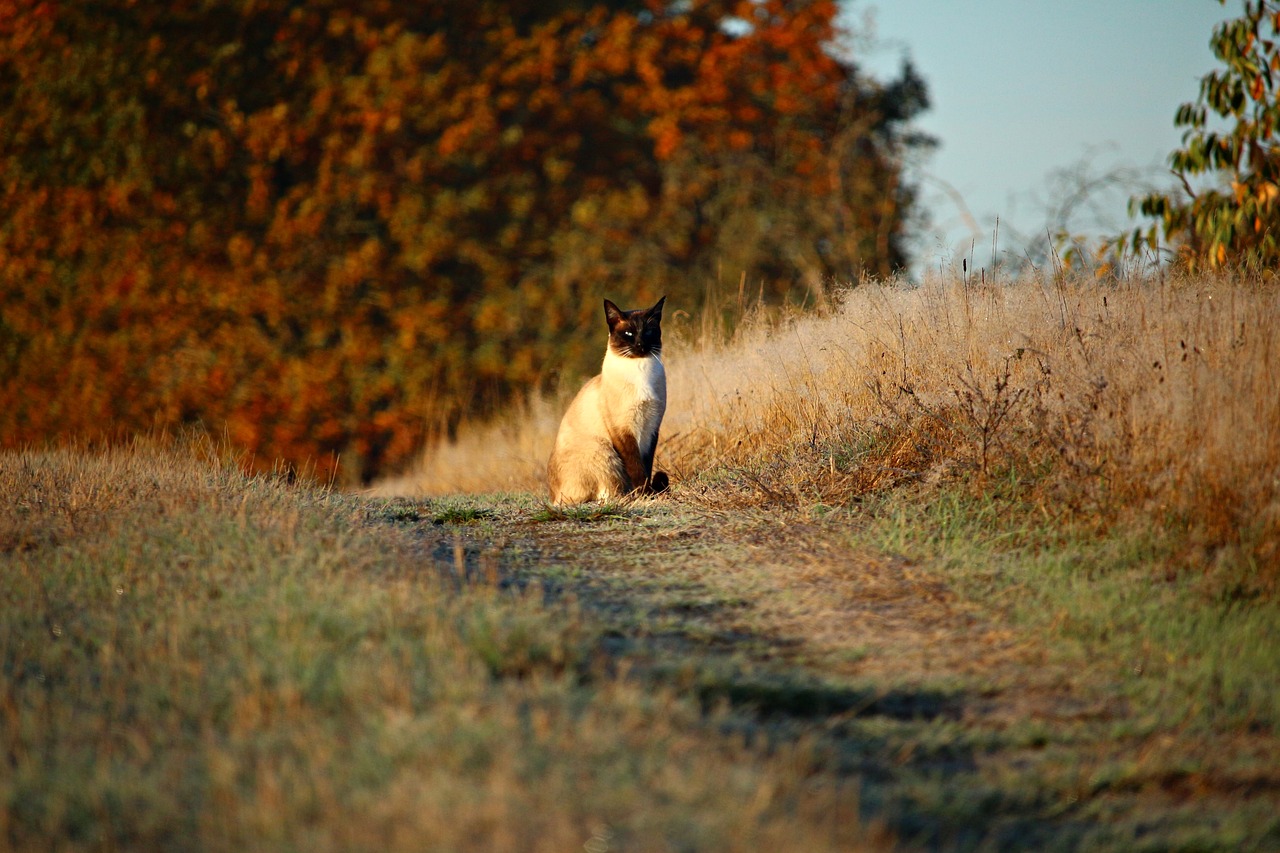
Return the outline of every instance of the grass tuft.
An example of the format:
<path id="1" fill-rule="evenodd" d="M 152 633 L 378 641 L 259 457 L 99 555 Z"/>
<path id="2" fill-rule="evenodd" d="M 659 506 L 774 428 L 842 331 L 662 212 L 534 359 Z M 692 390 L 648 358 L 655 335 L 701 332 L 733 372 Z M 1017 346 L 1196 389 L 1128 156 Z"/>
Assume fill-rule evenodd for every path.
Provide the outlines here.
<path id="1" fill-rule="evenodd" d="M 485 507 L 468 503 L 453 502 L 447 503 L 436 510 L 431 517 L 433 523 L 439 525 L 463 525 L 474 524 L 490 518 L 494 515 L 493 511 Z"/>
<path id="2" fill-rule="evenodd" d="M 533 516 L 533 520 L 539 522 L 558 522 L 565 521 L 583 524 L 626 519 L 630 517 L 629 503 L 624 501 L 601 501 L 574 505 L 558 506 L 549 503 Z"/>

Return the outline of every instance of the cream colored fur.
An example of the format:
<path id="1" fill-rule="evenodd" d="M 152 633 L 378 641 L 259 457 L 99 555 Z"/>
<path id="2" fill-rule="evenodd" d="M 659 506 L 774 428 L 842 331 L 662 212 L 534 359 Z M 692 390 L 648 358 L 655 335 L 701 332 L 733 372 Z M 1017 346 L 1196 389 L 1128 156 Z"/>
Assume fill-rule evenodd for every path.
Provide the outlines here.
<path id="1" fill-rule="evenodd" d="M 666 375 L 660 356 L 655 354 L 642 358 L 626 358 L 609 351 L 605 355 L 601 374 L 589 380 L 573 400 L 562 420 L 548 467 L 548 476 L 553 504 L 567 504 L 616 499 L 646 484 L 632 482 L 611 435 L 633 435 L 641 453 L 652 457 L 666 405 Z"/>

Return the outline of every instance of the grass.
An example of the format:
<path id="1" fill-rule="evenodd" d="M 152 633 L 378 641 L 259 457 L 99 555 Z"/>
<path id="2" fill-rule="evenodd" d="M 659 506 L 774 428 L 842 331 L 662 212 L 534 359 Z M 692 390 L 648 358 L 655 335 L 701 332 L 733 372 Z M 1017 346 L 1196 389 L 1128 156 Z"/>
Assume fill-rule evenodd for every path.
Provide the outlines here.
<path id="1" fill-rule="evenodd" d="M 677 692 L 609 676 L 600 667 L 597 629 L 570 600 L 547 603 L 538 589 L 458 579 L 450 551 L 438 554 L 433 507 L 413 527 L 384 504 L 240 474 L 187 449 L 176 453 L 145 446 L 103 454 L 27 453 L 0 458 L 0 578 L 0 704 L 6 772 L 0 775 L 0 846 L 9 849 L 345 849 L 574 850 L 603 833 L 622 849 L 748 849 L 794 842 L 820 850 L 860 845 L 864 830 L 849 814 L 846 791 L 802 746 L 749 749 Z M 470 513 L 456 513 L 441 524 L 474 531 Z"/>
<path id="2" fill-rule="evenodd" d="M 1171 544 L 1166 558 L 1172 568 L 1210 576 L 1226 595 L 1272 595 L 1280 590 L 1280 479 L 1269 473 L 1280 470 L 1280 331 L 1271 319 L 1280 311 L 1280 292 L 1267 279 L 1222 277 L 1089 280 L 1052 276 L 969 284 L 959 279 L 932 279 L 920 286 L 868 282 L 850 290 L 825 315 L 745 316 L 732 339 L 681 339 L 679 327 L 667 359 L 670 396 L 657 463 L 681 483 L 685 498 L 717 508 L 848 506 L 905 485 L 969 482 L 979 492 L 1016 485 L 1044 516 L 1072 524 L 1089 523 L 1104 537 L 1113 528 L 1159 527 Z M 419 469 L 381 486 L 395 494 L 515 491 L 545 492 L 545 463 L 569 389 L 557 397 L 533 400 L 497 421 L 464 428 L 456 440 L 429 448 Z"/>
<path id="3" fill-rule="evenodd" d="M 1026 508 L 977 498 L 957 487 L 920 502 L 907 495 L 886 498 L 877 509 L 720 513 L 683 500 L 650 505 L 643 514 L 605 524 L 510 522 L 544 554 L 561 548 L 554 560 L 524 564 L 516 572 L 536 578 L 554 570 L 561 587 L 598 624 L 601 641 L 634 679 L 692 696 L 754 742 L 779 743 L 811 738 L 830 771 L 857 781 L 863 818 L 885 821 L 901 842 L 945 849 L 1264 849 L 1280 840 L 1280 741 L 1275 737 L 1280 696 L 1280 657 L 1274 652 L 1280 614 L 1270 601 L 1215 598 L 1187 573 L 1153 576 L 1162 544 L 1048 524 Z M 644 536 L 652 547 L 636 551 L 636 536 Z"/>
<path id="4" fill-rule="evenodd" d="M 494 424 L 463 426 L 455 442 L 432 450 L 420 469 L 367 495 L 341 494 L 269 477 L 246 478 L 205 445 L 0 456 L 0 731 L 10 774 L 0 774 L 0 847 L 35 848 L 630 850 L 883 849 L 890 846 L 952 850 L 1261 850 L 1280 846 L 1280 610 L 1276 600 L 1280 538 L 1280 338 L 1275 287 L 1259 281 L 1216 279 L 1088 282 L 1051 278 L 984 284 L 862 285 L 823 316 L 746 317 L 733 339 L 673 342 L 667 360 L 672 396 L 659 457 L 674 486 L 662 499 L 549 508 L 541 478 L 562 399 L 534 400 Z"/>
<path id="5" fill-rule="evenodd" d="M 926 502 L 888 497 L 876 508 L 723 512 L 681 500 L 641 502 L 603 517 L 555 516 L 526 496 L 465 499 L 489 510 L 479 526 L 465 513 L 442 523 L 432 502 L 408 522 L 405 502 L 375 501 L 240 475 L 224 466 L 144 448 L 109 455 L 29 454 L 3 459 L 4 494 L 21 496 L 4 518 L 6 585 L 0 634 L 7 757 L 15 772 L 0 781 L 4 837 L 10 847 L 378 848 L 553 849 L 605 838 L 618 849 L 877 849 L 888 839 L 945 849 L 1259 849 L 1279 840 L 1277 611 L 1267 600 L 1216 599 L 1187 574 L 1151 577 L 1160 543 L 1083 535 L 1035 520 L 1035 513 L 951 489 Z"/>
<path id="6" fill-rule="evenodd" d="M 1280 472 L 1280 293 L 1268 279 L 1240 277 L 1075 279 L 1057 275 L 980 283 L 937 277 L 918 287 L 864 282 L 823 315 L 744 317 L 731 338 L 683 338 L 668 348 L 669 406 L 657 465 L 673 473 L 672 510 L 645 510 L 659 523 L 643 532 L 677 567 L 636 554 L 618 528 L 566 528 L 596 559 L 565 576 L 661 678 L 765 715 L 811 701 L 839 719 L 853 712 L 857 697 L 881 693 L 959 697 L 965 720 L 893 721 L 887 748 L 926 757 L 900 766 L 882 754 L 853 762 L 854 770 L 884 779 L 862 793 L 905 837 L 945 847 L 1227 849 L 1277 843 L 1276 717 L 1279 706 Z M 421 469 L 385 486 L 391 492 L 544 490 L 541 467 L 564 401 L 534 400 L 509 417 L 463 429 L 455 442 L 428 450 Z M 888 725 L 855 717 L 834 753 Z M 709 675 L 690 675 L 689 655 L 710 656 Z M 676 519 L 684 510 L 697 515 L 707 535 Z M 916 743 L 936 743 L 945 761 Z"/>
<path id="7" fill-rule="evenodd" d="M 1167 571 L 1170 545 L 1146 531 L 1099 538 L 1089 530 L 1064 530 L 1060 525 L 1037 525 L 1025 510 L 953 492 L 928 505 L 899 502 L 865 530 L 875 545 L 938 567 L 956 593 L 1001 612 L 1024 638 L 1038 638 L 1046 661 L 1063 670 L 1057 696 L 1015 724 L 1038 731 L 1034 779 L 1016 775 L 1010 784 L 1072 802 L 1071 813 L 1100 823 L 1081 837 L 1091 846 L 1119 849 L 1264 849 L 1280 840 L 1276 806 L 1280 801 L 1280 745 L 1275 737 L 1280 728 L 1280 612 L 1272 601 L 1225 599 L 1206 578 Z"/>
<path id="8" fill-rule="evenodd" d="M 560 521 L 573 521 L 584 523 L 623 519 L 628 518 L 627 503 L 620 501 L 601 501 L 577 505 L 560 506 L 549 504 L 533 517 L 541 522 Z"/>

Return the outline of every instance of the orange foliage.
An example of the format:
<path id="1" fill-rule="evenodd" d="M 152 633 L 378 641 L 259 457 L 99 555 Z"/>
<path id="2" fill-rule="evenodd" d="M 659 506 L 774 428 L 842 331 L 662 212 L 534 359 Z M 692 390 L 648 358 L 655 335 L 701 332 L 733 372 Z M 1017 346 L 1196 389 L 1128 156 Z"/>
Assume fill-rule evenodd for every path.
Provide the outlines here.
<path id="1" fill-rule="evenodd" d="M 912 198 L 898 179 L 902 121 L 923 104 L 922 89 L 878 88 L 832 57 L 834 0 L 804 2 L 695 0 L 675 13 L 661 3 L 401 2 L 386 0 L 143 3 L 105 0 L 93 4 L 0 0 L 0 375 L 0 442 L 9 447 L 73 437 L 117 438 L 144 429 L 201 421 L 269 465 L 278 460 L 359 481 L 407 460 L 426 434 L 598 359 L 594 322 L 601 293 L 639 302 L 665 292 L 688 306 L 720 268 L 747 274 L 776 299 L 835 275 L 890 271 L 904 261 L 898 238 Z"/>

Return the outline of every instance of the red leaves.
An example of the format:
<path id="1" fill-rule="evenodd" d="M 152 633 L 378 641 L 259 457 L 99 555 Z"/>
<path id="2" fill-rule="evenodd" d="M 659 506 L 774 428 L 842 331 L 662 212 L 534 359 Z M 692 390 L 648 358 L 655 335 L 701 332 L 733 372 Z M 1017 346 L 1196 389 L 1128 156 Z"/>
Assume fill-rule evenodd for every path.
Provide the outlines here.
<path id="1" fill-rule="evenodd" d="M 328 465 L 340 454 L 349 475 L 363 478 L 405 463 L 423 437 L 560 373 L 589 368 L 599 349 L 582 340 L 599 292 L 632 293 L 639 300 L 667 292 L 692 302 L 723 266 L 726 276 L 748 271 L 776 298 L 813 271 L 792 269 L 777 258 L 810 255 L 817 242 L 855 246 L 858 241 L 822 219 L 852 203 L 832 175 L 858 174 L 894 187 L 892 152 L 865 141 L 857 164 L 832 161 L 844 96 L 857 81 L 827 54 L 836 7 L 831 0 L 803 4 L 692 1 L 682 13 L 656 1 L 635 13 L 596 8 L 545 13 L 535 4 L 347 1 L 317 8 L 285 2 L 135 4 L 103 0 L 92 8 L 0 0 L 0 62 L 27 85 L 0 118 L 11 140 L 0 150 L 0 306 L 5 330 L 19 343 L 0 353 L 0 436 L 7 445 L 197 421 L 223 430 L 260 464 Z M 879 236 L 895 231 L 874 214 L 843 218 Z M 67 141 L 63 160 L 51 157 L 47 137 Z M 722 23 L 729 7 L 746 24 L 731 33 Z M 805 244 L 805 253 L 779 250 L 780 238 Z M 107 8 L 117 25 L 102 29 L 94 16 Z M 892 255 L 854 263 L 893 265 Z"/>

